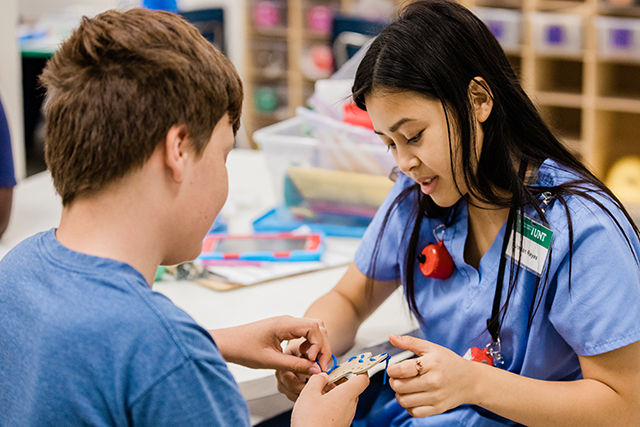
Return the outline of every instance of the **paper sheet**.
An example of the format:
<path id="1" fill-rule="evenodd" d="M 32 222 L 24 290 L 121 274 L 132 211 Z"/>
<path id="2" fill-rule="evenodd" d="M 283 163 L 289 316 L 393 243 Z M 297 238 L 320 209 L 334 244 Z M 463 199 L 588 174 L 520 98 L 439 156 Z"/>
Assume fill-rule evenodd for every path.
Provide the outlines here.
<path id="1" fill-rule="evenodd" d="M 286 277 L 318 270 L 346 265 L 353 261 L 355 252 L 360 243 L 360 239 L 330 237 L 326 238 L 326 248 L 321 260 L 312 262 L 266 262 L 258 266 L 205 266 L 206 271 L 210 274 L 208 278 L 215 282 L 226 282 L 242 286 L 246 286 L 280 278 Z"/>

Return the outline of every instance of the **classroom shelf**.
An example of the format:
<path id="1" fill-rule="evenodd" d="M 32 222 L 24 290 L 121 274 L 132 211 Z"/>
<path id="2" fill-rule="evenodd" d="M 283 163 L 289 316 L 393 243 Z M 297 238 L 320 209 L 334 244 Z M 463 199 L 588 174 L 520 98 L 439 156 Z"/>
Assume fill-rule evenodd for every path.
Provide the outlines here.
<path id="1" fill-rule="evenodd" d="M 520 43 L 511 44 L 506 54 L 524 88 L 534 101 L 547 121 L 570 150 L 579 155 L 598 176 L 604 179 L 608 170 L 615 161 L 626 155 L 640 155 L 640 59 L 640 53 L 610 57 L 601 44 L 604 40 L 597 24 L 601 17 L 636 18 L 640 21 L 640 6 L 624 7 L 608 4 L 606 0 L 459 0 L 464 5 L 472 9 L 477 7 L 503 9 L 519 12 L 522 18 Z M 287 44 L 288 68 L 286 83 L 288 91 L 286 111 L 293 116 L 295 107 L 302 105 L 313 89 L 313 78 L 304 77 L 300 69 L 300 58 L 307 44 L 329 42 L 327 37 L 309 32 L 305 18 L 305 12 L 311 4 L 319 4 L 310 0 L 281 0 L 281 4 L 287 8 L 287 28 L 278 30 L 274 34 Z M 548 49 L 539 42 L 540 30 L 532 17 L 542 14 L 567 16 L 567 35 L 576 34 L 576 18 L 580 21 L 580 39 L 575 48 L 562 50 L 550 45 Z M 252 69 L 249 57 L 249 77 L 247 84 L 247 98 L 252 96 L 253 86 L 261 83 L 261 74 Z M 251 120 L 253 102 L 246 102 L 250 133 L 262 126 L 268 121 L 262 115 L 259 120 Z M 346 12 L 352 0 L 337 0 L 331 4 Z M 252 29 L 248 35 L 251 40 L 261 34 Z M 259 0 L 248 0 L 251 5 Z M 640 31 L 633 36 L 640 37 Z"/>
<path id="2" fill-rule="evenodd" d="M 509 55 L 510 62 L 516 58 L 522 85 L 534 101 L 549 124 L 569 149 L 581 157 L 597 176 L 604 179 L 608 170 L 616 160 L 628 155 L 640 156 L 640 69 L 640 51 L 616 52 L 618 56 L 611 54 L 611 46 L 603 45 L 607 39 L 598 24 L 601 16 L 617 18 L 636 18 L 640 20 L 640 6 L 621 7 L 607 4 L 606 0 L 563 1 L 559 0 L 463 0 L 464 5 L 470 7 L 494 7 L 521 11 L 523 19 L 521 39 L 522 43 L 519 55 Z M 580 17 L 580 46 L 572 52 L 564 52 L 551 46 L 546 50 L 540 46 L 539 29 L 535 27 L 533 16 L 542 12 L 567 15 L 567 34 L 574 30 L 576 17 Z M 633 32 L 633 40 L 640 38 L 640 30 Z"/>
<path id="3" fill-rule="evenodd" d="M 598 110 L 596 116 L 598 131 L 606 136 L 608 144 L 600 146 L 602 161 L 605 169 L 609 169 L 615 161 L 623 157 L 631 155 L 637 156 L 639 152 L 638 141 L 638 128 L 640 121 L 640 110 L 633 112 L 609 111 Z"/>
<path id="4" fill-rule="evenodd" d="M 251 136 L 255 130 L 283 119 L 294 116 L 296 107 L 303 105 L 313 91 L 313 82 L 323 74 L 310 74 L 303 63 L 311 46 L 328 46 L 330 41 L 330 28 L 325 25 L 330 16 L 328 12 L 334 13 L 343 10 L 350 4 L 350 0 L 323 1 L 319 0 L 246 0 L 247 20 L 247 41 L 250 46 L 258 46 L 249 50 L 246 58 L 247 70 L 244 80 L 246 97 L 243 115 L 243 121 L 252 144 Z M 258 90 L 270 80 L 285 86 L 287 95 L 278 97 L 278 112 L 274 113 L 258 108 L 256 97 L 262 95 Z M 265 42 L 280 46 L 285 46 L 284 72 L 280 76 L 272 77 L 265 70 L 264 61 L 259 61 L 269 49 L 260 44 Z"/>
<path id="5" fill-rule="evenodd" d="M 544 92 L 540 91 L 535 98 L 539 106 L 554 106 L 568 108 L 581 108 L 585 99 L 582 94 L 578 92 L 556 92 L 546 91 Z"/>
<path id="6" fill-rule="evenodd" d="M 598 110 L 617 112 L 637 113 L 640 114 L 640 99 L 623 98 L 607 97 L 599 97 L 596 99 L 596 103 Z"/>

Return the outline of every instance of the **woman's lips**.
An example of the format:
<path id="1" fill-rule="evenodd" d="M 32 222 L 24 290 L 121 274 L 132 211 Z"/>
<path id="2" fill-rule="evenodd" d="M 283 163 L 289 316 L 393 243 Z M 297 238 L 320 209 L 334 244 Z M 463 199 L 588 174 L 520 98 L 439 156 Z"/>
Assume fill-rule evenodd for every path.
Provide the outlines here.
<path id="1" fill-rule="evenodd" d="M 427 195 L 428 195 L 432 194 L 435 190 L 438 182 L 438 176 L 419 180 L 422 192 Z"/>

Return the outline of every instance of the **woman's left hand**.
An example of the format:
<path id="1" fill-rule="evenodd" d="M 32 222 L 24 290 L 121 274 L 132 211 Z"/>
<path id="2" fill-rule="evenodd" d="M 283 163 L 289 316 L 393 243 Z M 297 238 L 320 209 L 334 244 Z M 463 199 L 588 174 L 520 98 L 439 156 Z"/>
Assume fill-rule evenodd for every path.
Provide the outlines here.
<path id="1" fill-rule="evenodd" d="M 470 362 L 448 349 L 427 341 L 408 336 L 399 337 L 395 335 L 390 335 L 390 342 L 395 346 L 404 350 L 408 350 L 416 354 L 419 358 L 413 358 L 388 367 L 389 384 L 396 393 L 396 397 L 400 405 L 406 409 L 408 413 L 414 417 L 424 417 L 441 413 L 471 401 L 469 397 L 474 386 L 473 377 L 473 369 L 477 362 Z"/>

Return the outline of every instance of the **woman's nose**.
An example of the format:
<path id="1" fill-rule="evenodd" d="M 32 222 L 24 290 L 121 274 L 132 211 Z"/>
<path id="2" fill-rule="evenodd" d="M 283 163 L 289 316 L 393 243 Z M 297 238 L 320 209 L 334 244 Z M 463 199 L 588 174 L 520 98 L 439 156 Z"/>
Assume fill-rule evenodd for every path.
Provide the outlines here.
<path id="1" fill-rule="evenodd" d="M 420 161 L 412 152 L 411 150 L 403 149 L 398 149 L 397 156 L 397 163 L 400 170 L 404 172 L 408 172 L 415 168 L 419 165 Z"/>

